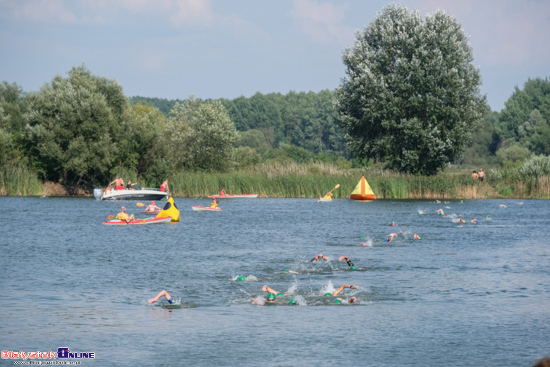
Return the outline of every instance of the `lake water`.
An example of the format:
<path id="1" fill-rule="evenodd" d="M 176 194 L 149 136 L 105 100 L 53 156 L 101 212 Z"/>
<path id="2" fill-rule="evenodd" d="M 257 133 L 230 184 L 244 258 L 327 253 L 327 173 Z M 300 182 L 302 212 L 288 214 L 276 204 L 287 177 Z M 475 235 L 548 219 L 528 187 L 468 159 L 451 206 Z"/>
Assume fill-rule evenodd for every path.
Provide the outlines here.
<path id="1" fill-rule="evenodd" d="M 191 205 L 208 205 L 209 199 L 174 199 L 181 213 L 181 223 L 143 226 L 104 226 L 102 222 L 119 211 L 121 203 L 101 202 L 88 198 L 1 198 L 0 222 L 0 308 L 0 345 L 2 351 L 45 352 L 67 346 L 71 352 L 96 353 L 93 360 L 79 360 L 84 365 L 235 366 L 246 365 L 291 366 L 331 366 L 336 364 L 370 366 L 529 366 L 550 352 L 550 201 L 526 200 L 471 200 L 438 204 L 429 201 L 389 200 L 362 202 L 340 199 L 330 203 L 318 203 L 313 199 L 262 199 L 220 200 L 221 212 L 192 212 Z M 251 304 L 250 297 L 264 297 L 262 284 L 288 294 L 280 300 L 297 299 L 299 306 L 259 306 Z M 357 304 L 335 304 L 332 297 L 322 296 L 344 284 L 357 285 L 357 290 L 344 289 L 342 298 L 357 297 Z M 171 309 L 163 298 L 153 305 L 146 302 L 164 288 L 181 303 L 181 308 Z M 466 223 L 458 229 L 455 218 L 479 219 L 478 225 Z M 349 271 L 345 262 L 337 259 L 345 255 L 353 261 L 358 271 Z M 315 264 L 309 260 L 321 252 L 330 259 Z M 132 214 L 141 210 L 134 202 L 123 202 Z M 393 231 L 399 236 L 389 244 L 382 241 Z M 254 281 L 234 281 L 240 275 Z M 434 213 L 441 207 L 448 218 Z M 13 361 L 4 359 L 0 364 L 11 365 Z M 415 232 L 425 240 L 412 239 Z M 301 274 L 283 273 L 287 268 Z"/>

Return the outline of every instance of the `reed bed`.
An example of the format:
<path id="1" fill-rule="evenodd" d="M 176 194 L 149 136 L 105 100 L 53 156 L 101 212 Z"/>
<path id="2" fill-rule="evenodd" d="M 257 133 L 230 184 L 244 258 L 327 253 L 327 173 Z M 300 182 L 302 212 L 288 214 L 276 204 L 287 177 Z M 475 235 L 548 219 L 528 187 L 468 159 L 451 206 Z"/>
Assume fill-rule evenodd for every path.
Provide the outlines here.
<path id="1" fill-rule="evenodd" d="M 378 199 L 458 199 L 501 198 L 550 198 L 550 184 L 547 176 L 534 178 L 524 177 L 512 170 L 503 172 L 498 178 L 481 183 L 472 179 L 469 172 L 459 173 L 444 173 L 434 176 L 417 176 L 386 171 L 369 171 L 356 169 L 342 170 L 328 164 L 292 164 L 280 165 L 260 166 L 245 170 L 225 173 L 211 173 L 191 172 L 179 173 L 171 178 L 171 191 L 175 196 L 186 197 L 205 197 L 219 192 L 223 188 L 227 194 L 257 194 L 261 197 L 274 197 L 289 198 L 293 197 L 318 198 L 340 183 L 341 187 L 333 192 L 335 198 L 348 198 L 360 179 L 364 174 Z"/>
<path id="2" fill-rule="evenodd" d="M 44 192 L 44 186 L 42 181 L 38 179 L 38 177 L 36 173 L 30 170 L 26 166 L 20 165 L 8 165 L 0 168 L 0 195 L 5 196 L 41 196 Z"/>
<path id="3" fill-rule="evenodd" d="M 362 176 L 366 178 L 378 199 L 470 199 L 493 198 L 550 198 L 550 181 L 547 173 L 532 175 L 512 168 L 499 171 L 495 169 L 488 170 L 485 183 L 480 183 L 472 179 L 468 171 L 461 172 L 443 173 L 433 176 L 417 176 L 381 170 L 351 169 L 341 169 L 333 165 L 324 163 L 294 164 L 282 164 L 260 165 L 237 171 L 222 173 L 194 172 L 180 172 L 169 177 L 171 193 L 177 197 L 205 197 L 219 192 L 223 188 L 227 194 L 257 194 L 261 197 L 300 198 L 319 198 L 339 184 L 339 188 L 333 191 L 334 198 L 348 198 Z M 24 166 L 11 166 L 0 169 L 0 195 L 18 196 L 67 195 L 60 184 L 43 183 L 38 179 L 37 175 Z M 118 175 L 136 182 L 141 182 L 135 171 L 120 169 Z M 68 195 L 92 195 L 91 188 L 86 192 L 69 188 Z M 146 188 L 146 182 L 142 180 L 142 186 Z"/>

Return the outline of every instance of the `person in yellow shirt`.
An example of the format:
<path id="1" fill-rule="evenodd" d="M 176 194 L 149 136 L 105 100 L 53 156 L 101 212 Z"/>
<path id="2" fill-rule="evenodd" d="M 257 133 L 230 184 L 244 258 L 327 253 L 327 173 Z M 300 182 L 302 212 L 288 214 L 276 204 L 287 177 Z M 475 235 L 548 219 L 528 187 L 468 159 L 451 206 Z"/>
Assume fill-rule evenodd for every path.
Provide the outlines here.
<path id="1" fill-rule="evenodd" d="M 322 198 L 328 200 L 332 200 L 332 198 L 333 194 L 331 192 L 327 192 L 327 194 Z"/>
<path id="2" fill-rule="evenodd" d="M 215 197 L 214 197 L 211 204 L 210 203 L 210 208 L 218 208 L 218 203 L 219 203 L 216 199 Z"/>
<path id="3" fill-rule="evenodd" d="M 125 212 L 126 209 L 123 205 L 121 208 L 121 212 L 117 214 L 116 219 L 123 220 L 127 222 L 128 223 L 135 220 L 134 214 L 129 215 L 126 213 Z"/>

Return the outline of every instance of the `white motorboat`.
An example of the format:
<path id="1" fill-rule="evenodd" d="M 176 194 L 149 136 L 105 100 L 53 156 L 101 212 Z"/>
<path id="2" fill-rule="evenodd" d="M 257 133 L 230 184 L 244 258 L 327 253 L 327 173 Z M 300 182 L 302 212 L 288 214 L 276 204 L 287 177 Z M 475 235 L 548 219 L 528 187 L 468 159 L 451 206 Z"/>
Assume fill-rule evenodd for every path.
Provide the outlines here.
<path id="1" fill-rule="evenodd" d="M 96 200 L 142 200 L 146 201 L 151 200 L 161 200 L 167 197 L 169 193 L 160 191 L 160 189 L 148 188 L 129 189 L 115 190 L 114 189 L 106 190 L 97 187 L 94 191 L 94 196 Z"/>

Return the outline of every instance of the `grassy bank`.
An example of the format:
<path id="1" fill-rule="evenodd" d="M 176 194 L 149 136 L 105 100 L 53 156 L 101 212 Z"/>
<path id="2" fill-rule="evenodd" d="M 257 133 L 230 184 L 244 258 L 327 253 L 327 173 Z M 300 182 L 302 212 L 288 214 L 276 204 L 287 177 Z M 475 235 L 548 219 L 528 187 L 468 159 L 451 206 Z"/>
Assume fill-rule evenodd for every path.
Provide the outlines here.
<path id="1" fill-rule="evenodd" d="M 171 193 L 176 197 L 204 197 L 219 192 L 222 187 L 229 194 L 258 194 L 262 197 L 299 198 L 318 198 L 339 184 L 340 188 L 333 191 L 335 198 L 348 198 L 362 176 L 366 177 L 378 199 L 471 199 L 494 198 L 550 198 L 550 181 L 548 175 L 526 175 L 521 173 L 519 169 L 496 170 L 492 169 L 487 170 L 485 183 L 480 183 L 471 179 L 469 170 L 442 173 L 431 177 L 401 174 L 380 170 L 340 169 L 328 164 L 287 164 L 281 165 L 258 166 L 244 170 L 225 173 L 182 172 L 169 177 Z M 92 190 L 78 190 L 51 183 L 42 183 L 35 174 L 23 167 L 14 167 L 0 171 L 0 195 L 17 196 L 37 196 L 92 195 Z M 150 183 L 144 183 L 144 187 L 151 187 Z"/>
<path id="2" fill-rule="evenodd" d="M 339 189 L 332 191 L 336 198 L 348 198 L 363 174 L 379 199 L 452 199 L 511 198 L 550 198 L 550 184 L 547 176 L 533 178 L 520 175 L 516 169 L 502 171 L 490 170 L 483 184 L 472 179 L 469 171 L 445 173 L 430 177 L 409 175 L 377 170 L 340 170 L 330 165 L 312 164 L 307 165 L 261 166 L 244 171 L 224 173 L 181 173 L 171 178 L 171 190 L 174 196 L 183 197 L 203 197 L 219 192 L 222 187 L 229 194 L 258 194 L 263 197 L 295 197 L 316 198 L 323 195 L 337 184 L 341 185 Z"/>

